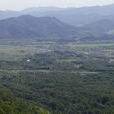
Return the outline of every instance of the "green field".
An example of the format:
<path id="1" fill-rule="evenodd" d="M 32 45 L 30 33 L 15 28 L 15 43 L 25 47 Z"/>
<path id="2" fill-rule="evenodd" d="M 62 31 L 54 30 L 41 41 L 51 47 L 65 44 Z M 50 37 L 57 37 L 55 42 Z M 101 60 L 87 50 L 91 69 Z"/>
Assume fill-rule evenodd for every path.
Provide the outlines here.
<path id="1" fill-rule="evenodd" d="M 114 43 L 92 43 L 94 44 L 90 43 L 86 44 L 88 43 L 84 44 L 68 44 L 69 46 L 74 47 L 78 47 L 89 48 L 102 47 L 107 47 L 114 46 Z"/>

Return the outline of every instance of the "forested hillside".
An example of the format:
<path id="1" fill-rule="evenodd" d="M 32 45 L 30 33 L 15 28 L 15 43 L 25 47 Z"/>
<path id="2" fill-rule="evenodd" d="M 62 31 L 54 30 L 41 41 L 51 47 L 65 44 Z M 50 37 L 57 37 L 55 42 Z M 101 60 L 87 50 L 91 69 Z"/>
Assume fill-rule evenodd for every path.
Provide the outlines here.
<path id="1" fill-rule="evenodd" d="M 10 91 L 5 88 L 0 88 L 0 114 L 49 114 L 49 111 L 47 111 L 39 107 L 34 104 L 27 102 L 26 102 L 22 99 L 17 98 L 10 92 L 12 91 Z"/>

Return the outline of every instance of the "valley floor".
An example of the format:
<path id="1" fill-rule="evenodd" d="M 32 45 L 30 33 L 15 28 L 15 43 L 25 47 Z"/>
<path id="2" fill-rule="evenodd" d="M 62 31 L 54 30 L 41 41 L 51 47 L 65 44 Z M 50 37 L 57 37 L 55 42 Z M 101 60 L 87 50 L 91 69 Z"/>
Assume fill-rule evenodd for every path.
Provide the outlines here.
<path id="1" fill-rule="evenodd" d="M 45 42 L 19 43 L 16 46 L 15 43 L 10 42 L 0 46 L 0 87 L 2 88 L 11 96 L 13 95 L 17 99 L 16 103 L 20 105 L 20 103 L 22 100 L 26 108 L 26 112 L 20 112 L 24 109 L 19 110 L 19 106 L 15 107 L 15 111 L 13 109 L 14 105 L 12 103 L 12 108 L 8 108 L 8 110 L 13 110 L 12 113 L 11 114 L 15 113 L 16 109 L 19 114 L 28 114 L 32 112 L 34 114 L 114 114 L 114 43 L 110 43 L 78 44 L 73 43 L 63 44 L 58 44 L 54 42 Z M 6 104 L 5 101 L 10 103 L 13 101 L 7 99 L 3 102 L 1 98 L 0 101 Z M 0 105 L 0 111 L 6 112 L 3 106 Z M 27 104 L 29 104 L 29 107 L 33 107 L 34 110 L 28 110 Z"/>

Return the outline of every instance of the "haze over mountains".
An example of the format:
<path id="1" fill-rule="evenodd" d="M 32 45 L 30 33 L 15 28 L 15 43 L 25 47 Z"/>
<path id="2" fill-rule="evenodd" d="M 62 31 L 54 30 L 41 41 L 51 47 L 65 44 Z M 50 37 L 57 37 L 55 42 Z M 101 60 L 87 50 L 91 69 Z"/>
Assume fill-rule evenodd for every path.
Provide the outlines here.
<path id="1" fill-rule="evenodd" d="M 14 11 L 0 11 L 0 19 L 3 19 L 11 17 L 23 15 L 27 15 L 27 14 L 29 15 L 41 17 L 44 16 L 50 16 L 58 18 L 60 20 L 69 24 L 72 24 L 74 26 L 86 24 L 100 20 L 105 18 L 106 19 L 110 19 L 110 18 L 114 19 L 114 13 L 113 15 L 114 7 L 114 3 L 113 5 L 101 6 L 88 7 L 76 8 L 65 8 L 49 7 L 45 7 L 33 8 L 29 8 L 18 12 Z"/>
<path id="2" fill-rule="evenodd" d="M 63 8 L 49 7 L 35 8 L 31 8 L 23 10 L 18 12 L 14 11 L 0 11 L 0 38 L 42 38 L 47 39 L 45 38 L 52 39 L 61 40 L 63 37 L 63 40 L 67 39 L 71 40 L 75 39 L 76 40 L 113 40 L 114 32 L 114 15 L 113 13 L 114 9 L 114 5 L 109 5 L 107 6 L 85 7 L 79 8 Z M 32 16 L 27 16 L 30 15 Z"/>
<path id="3" fill-rule="evenodd" d="M 23 11 L 20 12 L 24 14 L 29 14 L 33 16 L 53 16 L 66 23 L 74 26 L 86 24 L 100 20 L 105 18 L 108 19 L 109 17 L 109 20 L 111 16 L 112 17 L 114 18 L 114 14 L 113 13 L 114 9 L 114 5 L 111 5 L 107 6 L 102 6 L 90 7 L 74 8 L 69 8 L 63 9 L 65 8 L 61 9 L 63 8 L 58 9 L 60 8 L 32 8 L 31 12 L 30 9 L 27 9 Z"/>

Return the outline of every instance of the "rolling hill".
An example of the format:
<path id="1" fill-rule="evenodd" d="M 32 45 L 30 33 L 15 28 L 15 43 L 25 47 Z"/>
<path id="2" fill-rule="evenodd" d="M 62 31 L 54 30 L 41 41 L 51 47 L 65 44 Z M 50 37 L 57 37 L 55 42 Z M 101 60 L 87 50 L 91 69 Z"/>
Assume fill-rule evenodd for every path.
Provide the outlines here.
<path id="1" fill-rule="evenodd" d="M 86 24 L 85 26 L 80 27 L 76 27 L 69 25 L 66 24 L 54 17 L 35 17 L 28 15 L 24 15 L 22 16 L 10 18 L 3 20 L 0 21 L 0 39 L 20 40 L 27 40 L 34 39 L 40 41 L 47 41 L 66 42 L 74 42 L 82 41 L 80 42 L 87 41 L 104 41 L 113 40 L 114 42 L 114 21 L 106 19 L 94 22 L 90 24 Z"/>
<path id="2" fill-rule="evenodd" d="M 24 39 L 30 38 L 34 39 L 33 38 L 44 40 L 46 40 L 47 37 L 48 41 L 50 39 L 54 40 L 58 40 L 62 38 L 68 39 L 74 37 L 79 33 L 76 32 L 76 28 L 63 23 L 64 22 L 62 22 L 57 19 L 53 17 L 41 17 L 39 18 L 27 15 L 23 15 L 23 16 L 12 18 L 7 19 L 3 20 L 0 21 L 0 39 L 21 39 L 25 38 Z"/>

